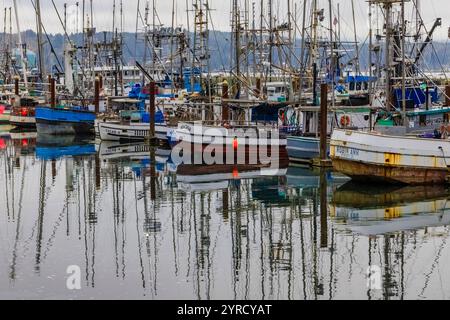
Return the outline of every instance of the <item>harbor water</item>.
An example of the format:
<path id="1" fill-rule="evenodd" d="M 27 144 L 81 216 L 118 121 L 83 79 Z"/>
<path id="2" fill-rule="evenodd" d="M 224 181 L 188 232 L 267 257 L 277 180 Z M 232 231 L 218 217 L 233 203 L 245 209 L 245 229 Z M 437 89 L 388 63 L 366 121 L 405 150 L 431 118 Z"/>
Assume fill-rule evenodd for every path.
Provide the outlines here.
<path id="1" fill-rule="evenodd" d="M 5 127 L 0 135 L 0 299 L 232 299 L 284 300 L 387 299 L 450 299 L 450 275 L 444 263 L 450 259 L 450 216 L 449 191 L 444 187 L 404 187 L 362 186 L 349 183 L 349 179 L 336 173 L 293 166 L 268 175 L 256 170 L 226 168 L 220 173 L 211 173 L 208 167 L 191 170 L 174 165 L 170 159 L 170 149 L 139 144 L 124 145 L 67 138 L 47 140 L 28 132 L 9 133 Z M 79 272 L 79 287 L 72 287 L 69 280 Z"/>

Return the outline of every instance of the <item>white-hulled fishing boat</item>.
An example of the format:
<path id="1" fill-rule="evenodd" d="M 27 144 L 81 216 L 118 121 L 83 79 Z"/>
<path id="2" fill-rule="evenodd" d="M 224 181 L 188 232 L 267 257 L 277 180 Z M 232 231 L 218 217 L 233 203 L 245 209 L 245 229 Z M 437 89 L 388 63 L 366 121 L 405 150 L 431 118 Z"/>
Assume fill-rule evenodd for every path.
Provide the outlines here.
<path id="1" fill-rule="evenodd" d="M 272 126 L 258 125 L 240 125 L 228 124 L 221 126 L 214 126 L 206 124 L 201 121 L 196 122 L 180 122 L 177 129 L 169 130 L 168 135 L 171 142 L 177 143 L 181 142 L 194 144 L 205 145 L 218 144 L 226 146 L 232 145 L 243 146 L 269 146 L 286 147 L 287 142 L 286 137 L 280 136 L 279 129 Z"/>
<path id="2" fill-rule="evenodd" d="M 104 141 L 143 141 L 150 136 L 150 127 L 149 123 L 141 122 L 124 122 L 119 120 L 115 121 L 104 121 L 98 120 L 96 126 L 100 135 L 100 139 Z M 155 135 L 157 139 L 162 140 L 167 140 L 167 125 L 163 123 L 159 123 L 155 125 Z"/>
<path id="3" fill-rule="evenodd" d="M 378 181 L 408 184 L 429 184 L 446 183 L 450 174 L 450 139 L 419 138 L 412 136 L 398 136 L 386 135 L 374 132 L 362 132 L 336 129 L 333 133 L 331 140 L 330 154 L 335 170 L 345 174 L 356 180 L 365 181 Z"/>

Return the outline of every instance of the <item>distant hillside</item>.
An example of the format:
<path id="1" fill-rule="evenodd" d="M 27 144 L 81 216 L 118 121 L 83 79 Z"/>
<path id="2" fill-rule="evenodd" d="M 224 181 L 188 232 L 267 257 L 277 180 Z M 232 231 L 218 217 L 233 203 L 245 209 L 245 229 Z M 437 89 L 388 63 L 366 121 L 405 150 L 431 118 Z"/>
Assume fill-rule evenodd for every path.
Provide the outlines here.
<path id="1" fill-rule="evenodd" d="M 217 70 L 229 69 L 230 64 L 231 46 L 230 48 L 231 34 L 228 32 L 211 32 L 209 41 L 210 45 L 211 57 L 210 63 L 212 70 Z M 425 70 L 441 70 L 443 66 L 446 70 L 450 68 L 450 59 L 448 53 L 450 53 L 450 49 L 448 44 L 443 42 L 435 42 L 432 47 L 428 47 L 424 55 L 424 58 L 421 64 Z M 136 37 L 136 33 L 124 33 L 124 64 L 134 64 L 135 59 L 142 63 L 145 49 L 142 35 L 138 35 L 138 42 L 135 41 Z M 64 39 L 63 35 L 59 34 L 49 35 L 49 39 L 60 62 L 63 66 Z M 37 46 L 36 33 L 30 30 L 23 33 L 23 38 L 30 50 L 37 51 Z M 368 55 L 368 46 L 366 44 L 361 46 L 360 58 L 362 70 L 367 67 Z M 47 68 L 54 65 L 57 65 L 57 61 L 51 53 L 50 48 L 47 42 L 46 46 L 45 59 Z M 110 32 L 105 33 L 101 32 L 96 34 L 96 40 L 101 41 L 112 38 Z M 83 35 L 79 34 L 72 37 L 76 43 L 81 44 Z M 354 55 L 354 48 L 348 47 L 348 55 Z M 296 47 L 300 47 L 299 41 L 297 41 Z M 298 48 L 297 55 L 300 56 Z M 0 41 L 3 38 L 0 34 Z M 275 51 L 275 60 L 277 55 Z"/>

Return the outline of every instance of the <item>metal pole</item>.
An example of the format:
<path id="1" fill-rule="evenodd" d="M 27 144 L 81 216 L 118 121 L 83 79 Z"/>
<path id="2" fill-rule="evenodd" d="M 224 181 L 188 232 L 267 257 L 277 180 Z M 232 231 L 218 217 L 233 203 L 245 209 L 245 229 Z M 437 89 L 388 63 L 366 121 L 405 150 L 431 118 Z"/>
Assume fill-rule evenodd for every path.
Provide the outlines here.
<path id="1" fill-rule="evenodd" d="M 403 122 L 404 126 L 407 126 L 406 111 L 406 64 L 405 51 L 406 47 L 405 41 L 406 33 L 405 12 L 405 0 L 402 0 L 401 7 L 401 16 L 402 22 L 401 26 L 402 30 L 402 38 L 401 36 L 402 42 L 402 114 Z"/>

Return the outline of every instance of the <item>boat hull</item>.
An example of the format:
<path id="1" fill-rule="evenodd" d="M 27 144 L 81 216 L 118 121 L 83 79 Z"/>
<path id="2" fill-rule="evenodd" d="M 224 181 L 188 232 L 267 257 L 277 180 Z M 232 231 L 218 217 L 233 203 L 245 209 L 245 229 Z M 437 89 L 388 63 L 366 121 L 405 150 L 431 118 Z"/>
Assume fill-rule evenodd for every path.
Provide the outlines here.
<path id="1" fill-rule="evenodd" d="M 67 109 L 37 108 L 36 111 L 36 125 L 38 133 L 52 135 L 89 135 L 95 133 L 94 124 L 96 116 L 94 112 L 78 111 Z"/>
<path id="2" fill-rule="evenodd" d="M 94 128 L 93 124 L 83 123 L 69 123 L 71 122 L 59 123 L 38 119 L 36 123 L 37 132 L 41 134 L 56 135 L 89 135 L 94 133 Z"/>
<path id="3" fill-rule="evenodd" d="M 333 159 L 333 168 L 337 171 L 342 173 L 359 182 L 372 182 L 381 183 L 386 182 L 392 184 L 423 185 L 424 184 L 442 184 L 446 183 L 448 172 L 446 169 L 416 168 L 397 166 L 389 166 L 370 164 L 352 161 L 337 159 Z"/>
<path id="4" fill-rule="evenodd" d="M 295 136 L 291 136 L 287 138 L 287 149 L 289 157 L 292 161 L 311 160 L 319 157 L 320 153 L 320 138 L 315 138 Z M 329 153 L 329 143 L 327 147 L 328 148 L 327 153 Z"/>
<path id="5" fill-rule="evenodd" d="M 287 167 L 289 164 L 289 159 L 287 151 L 285 147 L 275 146 L 259 146 L 239 145 L 235 149 L 232 144 L 226 145 L 220 144 L 199 144 L 182 141 L 172 148 L 172 160 L 179 163 L 197 165 L 212 165 L 216 166 L 229 165 L 237 165 L 265 167 L 270 167 L 274 168 Z"/>
<path id="6" fill-rule="evenodd" d="M 101 140 L 106 141 L 143 141 L 149 138 L 150 134 L 150 129 L 148 123 L 127 124 L 123 124 L 112 122 L 101 122 L 99 121 L 97 126 L 99 135 Z M 167 140 L 167 125 L 155 124 L 155 134 L 157 139 L 162 140 Z"/>
<path id="7" fill-rule="evenodd" d="M 10 124 L 16 127 L 21 128 L 35 129 L 36 127 L 36 119 L 33 115 L 33 117 L 19 116 L 11 115 L 9 120 Z"/>
<path id="8" fill-rule="evenodd" d="M 267 147 L 276 146 L 281 148 L 285 148 L 287 144 L 286 138 L 280 135 L 277 129 L 271 127 L 257 126 L 239 127 L 227 128 L 219 126 L 210 126 L 194 123 L 180 123 L 177 129 L 168 133 L 168 138 L 173 145 L 181 142 L 199 145 L 219 145 L 230 146 L 234 145 L 250 147 L 255 146 L 261 147 L 265 146 Z"/>
<path id="9" fill-rule="evenodd" d="M 446 184 L 450 173 L 450 140 L 430 139 L 403 136 L 390 136 L 373 133 L 339 130 L 335 130 L 331 140 L 330 156 L 335 170 L 349 176 L 354 180 L 365 182 L 372 181 L 400 184 L 418 185 L 429 184 Z"/>

